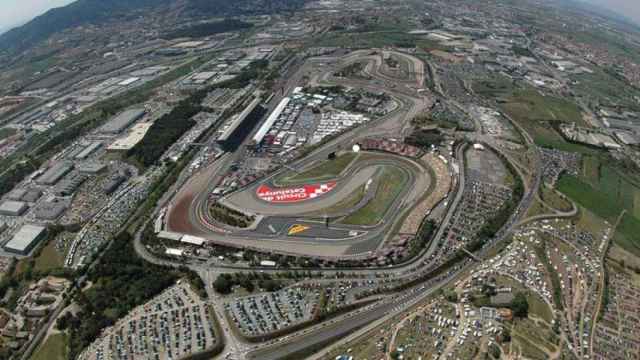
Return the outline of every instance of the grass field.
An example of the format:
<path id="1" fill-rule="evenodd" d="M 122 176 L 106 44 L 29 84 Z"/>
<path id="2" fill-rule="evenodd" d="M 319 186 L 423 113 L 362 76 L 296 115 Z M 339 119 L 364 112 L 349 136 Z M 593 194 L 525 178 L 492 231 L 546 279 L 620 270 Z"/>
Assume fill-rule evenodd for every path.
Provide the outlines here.
<path id="1" fill-rule="evenodd" d="M 396 199 L 408 181 L 408 176 L 399 168 L 391 166 L 385 166 L 382 171 L 379 177 L 379 182 L 375 197 L 369 203 L 359 210 L 340 221 L 345 224 L 358 225 L 375 225 L 383 219 L 387 211 Z"/>
<path id="2" fill-rule="evenodd" d="M 611 199 L 621 207 L 625 209 L 633 216 L 640 218 L 640 189 L 632 176 L 626 173 L 624 169 L 620 168 L 614 163 L 605 158 L 595 157 L 590 156 L 583 159 L 583 179 L 593 187 L 604 194 Z"/>
<path id="3" fill-rule="evenodd" d="M 498 98 L 505 96 L 509 96 L 512 92 L 516 90 L 516 85 L 514 85 L 512 80 L 504 76 L 500 76 L 494 78 L 489 81 L 479 81 L 473 84 L 473 89 L 475 93 L 482 96 Z"/>
<path id="4" fill-rule="evenodd" d="M 529 290 L 518 281 L 506 276 L 496 276 L 496 282 L 499 286 L 512 288 L 514 293 L 521 292 L 525 292 L 529 306 L 529 314 L 533 315 L 541 319 L 542 319 L 550 325 L 553 318 L 553 315 L 549 306 L 534 293 Z"/>
<path id="5" fill-rule="evenodd" d="M 327 160 L 314 167 L 302 172 L 288 176 L 286 175 L 278 179 L 277 183 L 282 185 L 315 182 L 332 179 L 337 177 L 355 160 L 358 154 L 351 152 L 340 156 L 333 160 Z"/>
<path id="6" fill-rule="evenodd" d="M 43 248 L 39 256 L 35 258 L 35 264 L 34 269 L 37 271 L 46 271 L 62 267 L 63 265 L 63 258 L 55 248 L 55 241 L 52 240 Z"/>
<path id="7" fill-rule="evenodd" d="M 619 188 L 611 188 L 611 178 L 604 183 L 608 185 L 602 188 L 595 188 L 585 181 L 579 178 L 573 176 L 563 175 L 558 183 L 558 189 L 574 201 L 599 217 L 606 220 L 613 224 L 624 208 L 628 210 L 617 229 L 613 238 L 614 242 L 630 253 L 640 256 L 640 238 L 638 235 L 640 232 L 640 219 L 633 215 L 633 209 L 625 207 L 629 205 L 628 198 L 631 194 L 618 193 Z"/>
<path id="8" fill-rule="evenodd" d="M 570 151 L 589 152 L 586 147 L 566 142 L 558 132 L 553 128 L 553 124 L 558 123 L 575 123 L 581 126 L 586 126 L 582 118 L 579 108 L 574 104 L 566 100 L 550 96 L 543 96 L 534 89 L 526 88 L 528 89 L 519 89 L 504 97 L 503 110 L 522 125 L 532 136 L 535 142 L 538 146 L 557 148 L 563 150 Z"/>
<path id="9" fill-rule="evenodd" d="M 640 235 L 640 221 L 637 217 L 632 216 L 627 213 L 619 224 L 613 239 L 615 243 L 622 247 L 622 248 L 635 255 L 640 257 Z"/>
<path id="10" fill-rule="evenodd" d="M 582 164 L 582 176 L 588 179 L 597 179 L 599 176 L 599 168 L 600 162 L 598 157 L 591 156 L 583 157 Z"/>
<path id="11" fill-rule="evenodd" d="M 546 360 L 548 357 L 546 353 L 538 348 L 536 345 L 523 336 L 512 334 L 512 338 L 515 342 L 514 346 L 520 350 L 520 353 L 524 358 L 538 360 Z"/>
<path id="12" fill-rule="evenodd" d="M 600 217 L 585 208 L 578 205 L 579 216 L 576 222 L 577 227 L 585 231 L 589 232 L 593 234 L 597 234 L 602 232 L 610 226 Z"/>
<path id="13" fill-rule="evenodd" d="M 534 294 L 529 292 L 527 298 L 529 305 L 529 310 L 530 314 L 534 315 L 542 319 L 548 323 L 551 324 L 553 317 L 551 310 L 547 304 Z"/>
<path id="14" fill-rule="evenodd" d="M 521 88 L 514 84 L 511 79 L 504 77 L 496 77 L 489 80 L 481 81 L 474 83 L 473 88 L 477 94 L 498 100 L 502 110 L 527 130 L 538 146 L 586 154 L 595 154 L 599 151 L 579 144 L 567 142 L 554 128 L 554 124 L 575 122 L 578 126 L 588 126 L 583 119 L 580 109 L 576 104 L 565 99 L 552 96 L 544 96 L 534 89 L 530 87 Z"/>
<path id="15" fill-rule="evenodd" d="M 594 74 L 583 74 L 575 76 L 575 80 L 579 80 L 573 88 L 576 92 L 586 98 L 606 104 L 619 104 L 626 107 L 635 108 L 639 107 L 633 96 L 640 95 L 637 90 L 624 82 L 596 67 L 590 67 Z"/>
<path id="16" fill-rule="evenodd" d="M 66 345 L 67 334 L 61 333 L 56 334 L 52 334 L 48 337 L 46 341 L 39 346 L 29 360 L 66 360 L 68 351 Z"/>
<path id="17" fill-rule="evenodd" d="M 534 199 L 531 206 L 530 205 L 529 209 L 526 214 L 526 217 L 530 217 L 545 214 L 549 212 L 549 211 L 538 199 Z"/>
<path id="18" fill-rule="evenodd" d="M 620 206 L 612 199 L 605 194 L 599 191 L 581 179 L 570 175 L 564 175 L 559 180 L 556 187 L 563 193 L 577 203 L 591 211 L 600 217 L 610 221 L 614 220 L 621 212 Z"/>
<path id="19" fill-rule="evenodd" d="M 446 49 L 437 43 L 421 38 L 416 35 L 409 34 L 405 31 L 386 31 L 384 32 L 365 33 L 351 32 L 336 33 L 331 32 L 317 39 L 314 39 L 313 46 L 333 46 L 342 47 L 365 48 L 380 48 L 386 46 L 394 45 L 400 47 L 417 47 L 431 50 L 434 49 Z"/>
<path id="20" fill-rule="evenodd" d="M 544 187 L 543 186 L 540 196 L 543 201 L 548 205 L 555 209 L 562 211 L 570 211 L 572 208 L 571 204 L 550 188 Z"/>
<path id="21" fill-rule="evenodd" d="M 366 185 L 362 185 L 356 189 L 336 204 L 330 207 L 328 207 L 319 212 L 315 213 L 315 215 L 324 216 L 322 215 L 329 214 L 340 213 L 354 208 L 364 197 L 366 193 L 365 190 Z"/>

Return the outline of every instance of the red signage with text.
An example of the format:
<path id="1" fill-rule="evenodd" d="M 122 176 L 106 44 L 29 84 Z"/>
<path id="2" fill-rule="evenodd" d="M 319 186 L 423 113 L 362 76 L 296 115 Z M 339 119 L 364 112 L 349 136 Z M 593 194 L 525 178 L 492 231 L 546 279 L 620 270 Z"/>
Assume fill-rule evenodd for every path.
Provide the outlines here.
<path id="1" fill-rule="evenodd" d="M 324 184 L 305 185 L 297 187 L 281 188 L 272 188 L 264 184 L 258 187 L 257 192 L 257 196 L 264 201 L 274 203 L 290 203 L 308 200 L 321 196 L 333 190 L 336 186 L 336 182 L 331 182 Z"/>

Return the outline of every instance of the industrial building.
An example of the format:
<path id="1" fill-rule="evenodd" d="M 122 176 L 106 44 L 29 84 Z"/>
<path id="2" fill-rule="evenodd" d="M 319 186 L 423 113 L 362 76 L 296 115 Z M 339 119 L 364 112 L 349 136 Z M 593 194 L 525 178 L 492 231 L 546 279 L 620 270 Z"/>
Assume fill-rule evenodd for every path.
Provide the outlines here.
<path id="1" fill-rule="evenodd" d="M 18 201 L 8 200 L 0 204 L 0 215 L 11 216 L 20 216 L 28 209 L 28 205 L 24 202 Z"/>
<path id="2" fill-rule="evenodd" d="M 88 174 L 96 174 L 102 171 L 106 168 L 106 164 L 99 162 L 87 162 L 77 166 L 77 170 L 81 173 Z"/>
<path id="3" fill-rule="evenodd" d="M 159 237 L 157 238 L 175 241 L 181 241 L 183 234 L 179 233 L 172 232 L 166 231 L 160 231 L 157 236 Z"/>
<path id="4" fill-rule="evenodd" d="M 153 124 L 154 123 L 148 122 L 135 124 L 130 131 L 127 136 L 118 139 L 107 148 L 108 151 L 112 152 L 127 151 L 131 149 L 143 139 L 146 134 Z"/>
<path id="5" fill-rule="evenodd" d="M 57 185 L 55 190 L 55 194 L 59 196 L 67 196 L 72 195 L 75 191 L 87 178 L 87 176 L 83 174 L 75 172 L 71 175 L 63 180 Z"/>
<path id="6" fill-rule="evenodd" d="M 640 123 L 634 121 L 623 119 L 607 118 L 603 118 L 603 122 L 606 127 L 615 129 L 624 130 L 640 133 Z"/>
<path id="7" fill-rule="evenodd" d="M 35 202 L 42 196 L 42 192 L 37 189 L 33 189 L 17 188 L 11 192 L 8 196 L 9 199 L 17 201 L 22 201 L 31 203 Z"/>
<path id="8" fill-rule="evenodd" d="M 94 142 L 89 145 L 90 146 L 85 147 L 82 151 L 75 156 L 75 159 L 79 159 L 80 160 L 85 159 L 95 151 L 103 145 L 99 142 Z"/>
<path id="9" fill-rule="evenodd" d="M 182 242 L 192 245 L 198 246 L 202 246 L 203 245 L 205 241 L 203 238 L 186 234 L 179 240 Z"/>
<path id="10" fill-rule="evenodd" d="M 37 178 L 36 183 L 43 185 L 54 185 L 63 177 L 72 170 L 73 170 L 74 166 L 72 162 L 63 161 L 57 163 L 52 166 L 43 174 Z"/>
<path id="11" fill-rule="evenodd" d="M 136 77 L 130 77 L 118 83 L 119 86 L 128 86 L 140 80 L 140 78 Z"/>
<path id="12" fill-rule="evenodd" d="M 99 132 L 105 134 L 117 134 L 123 131 L 133 123 L 141 118 L 145 115 L 145 109 L 141 108 L 138 108 L 127 110 L 119 114 L 110 120 L 99 129 Z"/>
<path id="13" fill-rule="evenodd" d="M 130 175 L 127 173 L 122 172 L 118 172 L 114 174 L 113 174 L 110 179 L 103 187 L 103 191 L 108 195 L 112 194 L 121 184 L 125 182 Z"/>
<path id="14" fill-rule="evenodd" d="M 29 224 L 24 224 L 16 234 L 4 245 L 4 249 L 9 252 L 21 255 L 27 255 L 46 234 L 46 229 L 44 226 Z"/>
<path id="15" fill-rule="evenodd" d="M 181 257 L 184 255 L 184 251 L 181 249 L 171 248 L 167 248 L 165 252 L 166 255 L 172 256 Z"/>
<path id="16" fill-rule="evenodd" d="M 225 151 L 234 151 L 246 138 L 253 130 L 264 114 L 265 110 L 262 106 L 259 106 L 261 99 L 256 97 L 240 114 L 231 118 L 222 128 L 217 139 L 217 141 Z"/>
<path id="17" fill-rule="evenodd" d="M 635 134 L 630 132 L 620 131 L 615 131 L 614 134 L 618 140 L 624 144 L 625 145 L 631 145 L 635 146 L 640 145 L 640 137 Z"/>
<path id="18" fill-rule="evenodd" d="M 194 74 L 190 79 L 191 82 L 195 84 L 204 84 L 216 75 L 217 75 L 217 72 L 211 71 L 207 72 L 202 72 Z"/>
<path id="19" fill-rule="evenodd" d="M 23 188 L 19 188 L 15 189 L 8 194 L 8 199 L 17 201 L 21 201 L 26 194 L 27 192 L 27 190 Z"/>
<path id="20" fill-rule="evenodd" d="M 291 99 L 285 96 L 281 101 L 256 133 L 253 139 L 253 141 L 256 145 L 260 144 L 269 130 L 275 123 L 283 111 L 290 101 Z"/>
<path id="21" fill-rule="evenodd" d="M 57 219 L 64 213 L 67 208 L 67 204 L 65 202 L 52 200 L 54 201 L 47 201 L 40 204 L 34 209 L 34 212 L 36 219 L 41 220 L 52 221 Z"/>

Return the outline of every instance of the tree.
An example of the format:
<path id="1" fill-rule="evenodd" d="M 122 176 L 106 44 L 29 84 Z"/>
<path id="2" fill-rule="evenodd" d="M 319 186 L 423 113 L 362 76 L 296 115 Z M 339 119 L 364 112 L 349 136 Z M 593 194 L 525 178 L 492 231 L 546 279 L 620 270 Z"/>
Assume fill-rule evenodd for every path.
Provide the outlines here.
<path id="1" fill-rule="evenodd" d="M 457 293 L 453 290 L 452 290 L 445 292 L 445 297 L 447 301 L 454 303 L 457 303 L 458 301 L 458 297 Z"/>
<path id="2" fill-rule="evenodd" d="M 73 316 L 70 312 L 66 312 L 56 320 L 56 328 L 59 330 L 63 331 L 69 328 L 70 324 L 72 320 Z"/>
<path id="3" fill-rule="evenodd" d="M 247 278 L 246 278 L 241 282 L 241 286 L 246 290 L 249 292 L 253 292 L 255 288 L 255 287 L 252 281 Z"/>
<path id="4" fill-rule="evenodd" d="M 511 303 L 511 309 L 513 312 L 515 317 L 521 318 L 525 318 L 528 316 L 528 312 L 529 306 L 528 301 L 524 293 L 520 292 L 521 293 L 517 293 Z"/>
<path id="5" fill-rule="evenodd" d="M 259 286 L 268 292 L 278 291 L 282 287 L 278 281 L 272 280 L 264 280 L 260 281 Z"/>
<path id="6" fill-rule="evenodd" d="M 232 286 L 233 285 L 231 281 L 228 276 L 229 275 L 224 274 L 220 274 L 214 282 L 213 285 L 215 291 L 221 294 L 228 294 L 231 292 Z"/>
<path id="7" fill-rule="evenodd" d="M 496 295 L 496 291 L 495 287 L 488 284 L 484 284 L 483 283 L 481 292 L 485 295 L 488 296 L 492 296 Z"/>
<path id="8" fill-rule="evenodd" d="M 488 349 L 489 352 L 493 359 L 499 359 L 501 354 L 501 351 L 499 347 L 495 344 L 491 344 Z"/>
<path id="9" fill-rule="evenodd" d="M 504 327 L 502 330 L 501 336 L 501 340 L 503 343 L 510 342 L 511 340 L 510 328 Z"/>

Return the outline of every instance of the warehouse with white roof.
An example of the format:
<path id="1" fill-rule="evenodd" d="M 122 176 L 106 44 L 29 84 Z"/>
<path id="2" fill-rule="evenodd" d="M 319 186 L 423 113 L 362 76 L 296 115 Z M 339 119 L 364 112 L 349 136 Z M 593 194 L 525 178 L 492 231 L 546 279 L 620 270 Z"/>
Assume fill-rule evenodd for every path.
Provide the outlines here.
<path id="1" fill-rule="evenodd" d="M 46 233 L 46 229 L 44 226 L 29 224 L 25 224 L 13 236 L 3 247 L 6 251 L 21 255 L 26 255 L 36 246 L 39 241 L 43 239 Z"/>
<path id="2" fill-rule="evenodd" d="M 291 98 L 285 97 L 277 106 L 257 132 L 254 137 L 253 140 L 255 144 L 259 144 L 263 140 L 265 136 L 268 132 L 270 128 L 274 125 L 278 118 L 290 101 Z"/>
<path id="3" fill-rule="evenodd" d="M 121 132 L 131 125 L 131 124 L 144 116 L 146 111 L 142 108 L 138 108 L 127 110 L 119 114 L 110 120 L 99 129 L 99 133 L 110 134 L 117 134 Z"/>
<path id="4" fill-rule="evenodd" d="M 8 200 L 1 203 L 0 206 L 0 215 L 11 216 L 20 216 L 28 209 L 28 205 L 24 202 L 18 201 Z"/>

